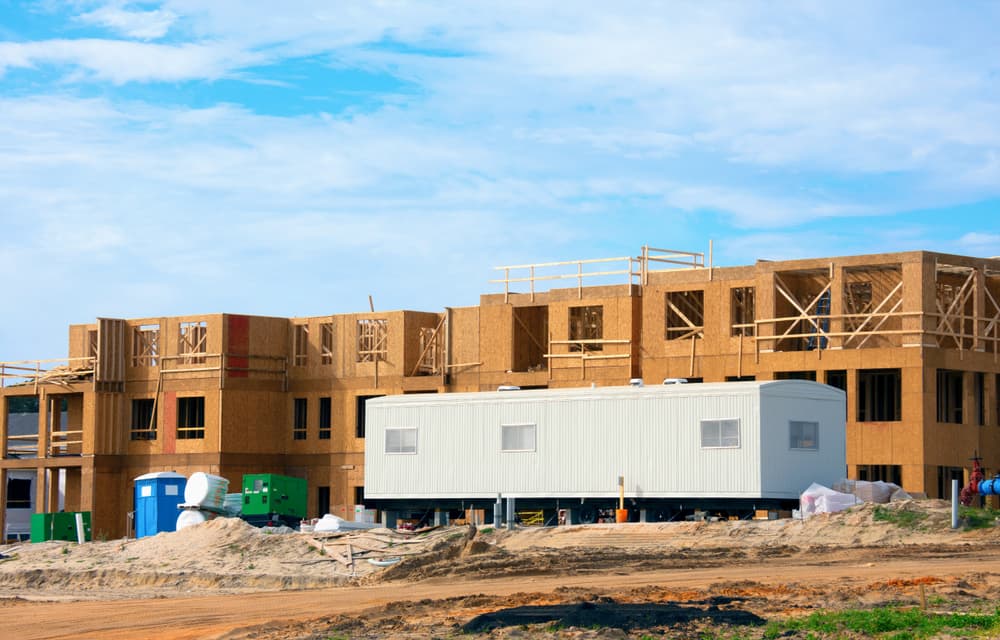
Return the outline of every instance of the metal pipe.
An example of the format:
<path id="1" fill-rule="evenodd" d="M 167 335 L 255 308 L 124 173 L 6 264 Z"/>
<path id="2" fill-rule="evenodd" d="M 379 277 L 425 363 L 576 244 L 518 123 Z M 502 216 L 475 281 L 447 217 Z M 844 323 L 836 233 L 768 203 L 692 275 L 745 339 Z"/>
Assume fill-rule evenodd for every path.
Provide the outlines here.
<path id="1" fill-rule="evenodd" d="M 508 496 L 506 505 L 507 509 L 507 529 L 511 531 L 514 529 L 515 523 L 515 498 Z"/>
<path id="2" fill-rule="evenodd" d="M 958 516 L 959 494 L 959 481 L 956 479 L 952 479 L 952 499 L 951 522 L 951 529 L 958 529 Z"/>
<path id="3" fill-rule="evenodd" d="M 499 530 L 501 526 L 501 516 L 503 507 L 502 504 L 502 498 L 500 492 L 497 495 L 493 516 L 493 525 L 495 530 Z"/>

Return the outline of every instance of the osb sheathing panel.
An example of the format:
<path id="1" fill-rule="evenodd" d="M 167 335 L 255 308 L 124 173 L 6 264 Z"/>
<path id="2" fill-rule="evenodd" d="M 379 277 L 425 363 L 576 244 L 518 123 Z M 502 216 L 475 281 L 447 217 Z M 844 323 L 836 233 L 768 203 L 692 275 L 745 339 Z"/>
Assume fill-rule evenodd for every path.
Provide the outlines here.
<path id="1" fill-rule="evenodd" d="M 281 427 L 278 435 L 279 441 L 284 443 L 283 451 L 289 455 L 317 453 L 328 454 L 356 449 L 355 426 L 353 421 L 348 425 L 345 419 L 347 404 L 355 402 L 355 396 L 344 391 L 334 392 L 327 391 L 319 393 L 296 393 L 288 395 L 280 421 Z M 294 400 L 300 398 L 305 399 L 307 404 L 306 438 L 302 440 L 294 440 L 292 427 L 294 414 Z M 319 440 L 319 400 L 328 396 L 331 400 L 331 412 L 330 439 Z"/>
<path id="2" fill-rule="evenodd" d="M 291 399 L 287 394 L 279 392 L 254 392 L 227 390 L 222 394 L 224 404 L 222 410 L 223 421 L 222 452 L 259 453 L 263 454 L 281 451 L 285 443 L 291 441 L 292 435 Z M 206 399 L 206 423 L 209 423 L 207 401 Z M 192 441 L 178 440 L 178 447 L 181 443 Z"/>
<path id="3" fill-rule="evenodd" d="M 592 299 L 626 297 L 639 294 L 639 287 L 634 285 L 626 285 L 624 282 L 620 285 L 584 286 L 581 292 L 577 287 L 567 288 L 559 288 L 536 292 L 533 298 L 529 293 L 511 293 L 506 301 L 504 294 L 485 294 L 480 296 L 480 306 L 484 308 L 499 305 L 526 306 L 544 305 L 559 302 L 566 302 L 580 304 L 583 300 Z"/>
<path id="4" fill-rule="evenodd" d="M 91 479 L 84 477 L 85 486 L 92 486 L 95 496 L 91 511 L 91 526 L 92 538 L 96 540 L 113 537 L 120 537 L 126 534 L 125 514 L 132 510 L 132 482 L 123 476 L 118 469 L 108 469 L 96 468 Z"/>
<path id="5" fill-rule="evenodd" d="M 118 455 L 126 453 L 129 439 L 129 421 L 130 407 L 126 407 L 124 395 L 117 393 L 99 393 L 87 394 L 93 403 L 84 402 L 84 414 L 85 424 L 94 424 L 97 428 L 90 429 L 84 428 L 84 454 L 111 455 Z M 93 411 L 93 422 L 87 421 L 88 410 Z"/>
<path id="6" fill-rule="evenodd" d="M 475 365 L 481 361 L 480 348 L 481 341 L 480 320 L 481 313 L 480 307 L 460 307 L 451 309 L 450 348 L 450 364 L 457 364 L 470 365 L 465 367 L 454 367 L 448 370 L 454 385 L 465 383 L 478 384 L 478 376 L 484 367 Z"/>
<path id="7" fill-rule="evenodd" d="M 98 329 L 96 324 L 81 324 L 79 325 L 70 325 L 69 330 L 69 342 L 68 357 L 73 358 L 88 357 L 90 353 L 89 343 L 88 339 L 89 331 Z"/>
<path id="8" fill-rule="evenodd" d="M 289 354 L 289 325 L 288 320 L 281 318 L 254 316 L 249 316 L 249 355 L 256 356 L 266 356 L 287 358 Z M 317 335 L 319 322 L 317 320 Z M 312 332 L 309 339 L 313 337 Z"/>
<path id="9" fill-rule="evenodd" d="M 82 472 L 80 468 L 69 467 L 65 469 L 65 475 L 64 510 L 70 512 L 83 511 L 82 504 Z"/>
<path id="10" fill-rule="evenodd" d="M 487 374 L 493 372 L 505 372 L 511 369 L 512 365 L 511 345 L 513 326 L 512 306 L 508 305 L 489 305 L 481 308 L 479 315 L 479 360 L 482 364 L 479 368 L 479 374 Z M 550 310 L 550 331 L 552 319 Z"/>

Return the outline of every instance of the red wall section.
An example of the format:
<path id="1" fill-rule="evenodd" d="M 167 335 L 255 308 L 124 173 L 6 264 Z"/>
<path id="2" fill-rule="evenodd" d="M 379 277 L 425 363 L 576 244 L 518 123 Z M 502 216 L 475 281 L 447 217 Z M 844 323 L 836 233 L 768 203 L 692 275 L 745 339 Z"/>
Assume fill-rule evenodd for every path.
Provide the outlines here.
<path id="1" fill-rule="evenodd" d="M 226 351 L 227 355 L 226 362 L 227 368 L 246 369 L 249 364 L 249 359 L 245 356 L 249 355 L 249 331 L 250 320 L 248 316 L 238 315 L 229 315 L 228 320 L 227 333 L 228 337 Z M 228 370 L 227 375 L 233 378 L 248 378 L 248 370 Z"/>

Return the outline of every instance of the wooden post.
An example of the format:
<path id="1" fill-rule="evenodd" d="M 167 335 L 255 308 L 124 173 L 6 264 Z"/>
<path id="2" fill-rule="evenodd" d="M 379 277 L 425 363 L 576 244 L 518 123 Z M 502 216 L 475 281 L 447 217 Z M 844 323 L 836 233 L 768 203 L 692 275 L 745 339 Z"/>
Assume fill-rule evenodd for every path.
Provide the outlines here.
<path id="1" fill-rule="evenodd" d="M 37 421 L 38 425 L 37 438 L 37 458 L 40 459 L 48 457 L 50 421 L 49 415 L 50 411 L 48 395 L 43 386 L 38 397 L 39 403 L 39 413 Z"/>
<path id="2" fill-rule="evenodd" d="M 47 477 L 46 469 L 43 467 L 37 467 L 36 472 L 35 499 L 35 513 L 45 513 L 48 502 Z"/>
<path id="3" fill-rule="evenodd" d="M 737 376 L 742 378 L 742 361 L 743 355 L 744 333 L 743 334 L 744 329 L 741 329 L 739 336 L 738 356 L 737 371 Z"/>

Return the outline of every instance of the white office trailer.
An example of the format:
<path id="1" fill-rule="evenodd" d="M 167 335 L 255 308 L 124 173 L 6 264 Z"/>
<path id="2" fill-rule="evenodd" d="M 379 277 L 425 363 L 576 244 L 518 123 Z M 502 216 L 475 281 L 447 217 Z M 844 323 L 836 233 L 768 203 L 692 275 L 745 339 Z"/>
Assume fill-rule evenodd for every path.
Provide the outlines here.
<path id="1" fill-rule="evenodd" d="M 835 388 L 806 380 L 680 384 L 387 396 L 366 402 L 365 499 L 384 510 L 407 512 L 435 509 L 492 508 L 498 494 L 517 499 L 518 509 L 573 509 L 583 522 L 593 519 L 599 510 L 617 507 L 620 477 L 624 478 L 625 505 L 650 520 L 671 519 L 701 508 L 731 515 L 746 515 L 755 509 L 787 508 L 797 503 L 800 493 L 813 482 L 829 485 L 845 476 L 845 393 Z"/>

